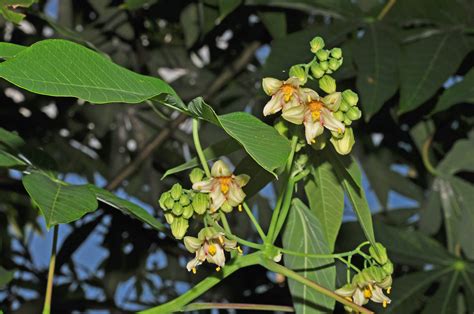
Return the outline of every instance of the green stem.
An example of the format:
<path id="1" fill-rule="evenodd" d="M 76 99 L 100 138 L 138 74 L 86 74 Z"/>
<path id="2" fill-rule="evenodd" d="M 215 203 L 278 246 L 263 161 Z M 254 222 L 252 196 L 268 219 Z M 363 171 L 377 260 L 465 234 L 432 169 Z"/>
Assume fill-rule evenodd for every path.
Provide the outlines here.
<path id="1" fill-rule="evenodd" d="M 263 257 L 260 261 L 261 265 L 269 270 L 274 272 L 279 273 L 287 277 L 299 282 L 316 291 L 322 294 L 334 299 L 339 302 L 350 307 L 356 312 L 366 313 L 369 314 L 373 314 L 373 312 L 352 302 L 347 299 L 324 287 L 323 287 L 316 283 L 283 266 L 274 262 L 271 260 Z"/>
<path id="2" fill-rule="evenodd" d="M 265 242 L 266 236 L 263 230 L 255 217 L 252 212 L 248 205 L 245 202 L 242 204 L 244 209 L 252 222 L 260 236 L 263 242 L 264 240 Z"/>
<path id="3" fill-rule="evenodd" d="M 197 284 L 185 293 L 174 299 L 164 304 L 141 312 L 143 314 L 156 314 L 173 313 L 181 310 L 190 302 L 200 296 L 224 279 L 239 269 L 258 264 L 260 259 L 260 253 L 251 253 L 253 254 L 246 255 L 234 260 L 229 264 L 222 268 L 220 272 L 208 277 Z"/>
<path id="4" fill-rule="evenodd" d="M 316 259 L 321 258 L 319 259 L 328 258 L 334 258 L 338 259 L 345 264 L 346 264 L 346 266 L 351 268 L 360 273 L 360 269 L 350 263 L 350 259 L 349 261 L 344 259 L 343 257 L 347 257 L 351 258 L 354 254 L 358 253 L 356 250 L 342 253 L 330 254 L 310 254 L 294 251 L 276 247 L 280 252 L 285 254 L 303 257 L 316 258 Z"/>
<path id="5" fill-rule="evenodd" d="M 200 144 L 198 129 L 199 131 L 199 120 L 195 119 L 193 119 L 192 128 L 194 145 L 200 161 L 203 168 L 207 177 L 210 179 L 211 175 L 207 161 L 202 149 L 201 142 Z"/>
<path id="6" fill-rule="evenodd" d="M 263 249 L 263 245 L 259 244 L 249 241 L 243 239 L 229 232 L 228 232 L 216 223 L 215 221 L 211 220 L 211 225 L 217 229 L 225 234 L 228 239 L 234 240 L 241 244 L 258 250 L 262 250 Z"/>
<path id="7" fill-rule="evenodd" d="M 54 277 L 56 258 L 56 250 L 58 235 L 59 226 L 55 224 L 53 232 L 53 239 L 51 255 L 49 266 L 48 277 L 44 303 L 43 314 L 50 314 L 51 307 L 52 295 Z"/>
<path id="8" fill-rule="evenodd" d="M 428 171 L 430 173 L 434 176 L 438 176 L 439 174 L 436 170 L 432 165 L 429 159 L 429 151 L 432 141 L 432 137 L 430 137 L 423 143 L 422 150 L 422 160 L 425 167 Z"/>
<path id="9" fill-rule="evenodd" d="M 290 178 L 285 192 L 284 201 L 282 207 L 281 212 L 279 216 L 271 239 L 271 243 L 274 243 L 279 234 L 289 212 L 289 207 L 290 209 L 293 193 L 293 191 L 295 186 L 295 182 L 294 178 Z"/>
<path id="10" fill-rule="evenodd" d="M 381 11 L 377 17 L 377 20 L 382 20 L 385 16 L 390 10 L 396 2 L 396 0 L 388 0 L 388 1 Z"/>
<path id="11" fill-rule="evenodd" d="M 222 221 L 222 223 L 226 232 L 230 234 L 232 234 L 229 224 L 225 215 L 221 210 L 220 212 L 220 217 Z"/>
<path id="12" fill-rule="evenodd" d="M 182 310 L 186 312 L 191 311 L 195 311 L 213 309 L 223 309 L 244 310 L 263 311 L 286 312 L 294 312 L 293 308 L 289 306 L 274 305 L 262 304 L 255 304 L 233 303 L 193 303 L 184 307 Z"/>

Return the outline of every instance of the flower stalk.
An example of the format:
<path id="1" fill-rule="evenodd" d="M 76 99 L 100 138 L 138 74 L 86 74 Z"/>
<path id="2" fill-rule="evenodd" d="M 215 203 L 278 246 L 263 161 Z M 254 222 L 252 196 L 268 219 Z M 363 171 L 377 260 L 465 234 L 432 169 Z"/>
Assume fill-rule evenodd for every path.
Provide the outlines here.
<path id="1" fill-rule="evenodd" d="M 46 289 L 44 306 L 42 314 L 50 314 L 51 309 L 52 295 L 54 279 L 55 266 L 56 260 L 56 249 L 58 237 L 58 233 L 59 227 L 58 225 L 55 225 L 53 231 L 53 237 L 52 248 L 49 266 L 48 275 L 47 285 Z"/>

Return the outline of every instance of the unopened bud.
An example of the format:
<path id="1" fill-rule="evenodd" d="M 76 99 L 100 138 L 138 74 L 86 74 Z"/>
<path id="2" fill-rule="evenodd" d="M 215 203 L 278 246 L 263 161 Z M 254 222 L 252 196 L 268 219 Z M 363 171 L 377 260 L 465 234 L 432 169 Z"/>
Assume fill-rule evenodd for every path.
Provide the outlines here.
<path id="1" fill-rule="evenodd" d="M 328 95 L 323 98 L 323 102 L 326 106 L 328 108 L 332 111 L 336 111 L 339 109 L 341 102 L 342 97 L 340 92 L 335 92 Z"/>
<path id="2" fill-rule="evenodd" d="M 180 202 L 175 202 L 173 207 L 172 208 L 172 213 L 177 216 L 180 216 L 183 212 L 183 207 L 178 203 Z"/>
<path id="3" fill-rule="evenodd" d="M 183 209 L 182 217 L 186 219 L 187 219 L 191 218 L 194 212 L 194 210 L 192 206 L 190 205 L 186 206 Z"/>
<path id="4" fill-rule="evenodd" d="M 329 94 L 330 94 L 336 91 L 336 83 L 334 79 L 330 76 L 328 75 L 324 75 L 319 81 L 319 87 L 324 91 Z"/>
<path id="5" fill-rule="evenodd" d="M 189 177 L 192 184 L 196 183 L 202 181 L 202 180 L 204 176 L 204 172 L 202 169 L 198 168 L 195 168 L 190 172 Z"/>
<path id="6" fill-rule="evenodd" d="M 170 196 L 165 200 L 164 205 L 165 206 L 164 210 L 171 210 L 173 208 L 174 204 L 175 203 L 173 199 L 170 194 Z"/>
<path id="7" fill-rule="evenodd" d="M 371 256 L 378 264 L 383 265 L 388 262 L 387 250 L 386 249 L 381 243 L 377 242 L 374 247 L 372 244 L 369 248 L 369 252 Z"/>
<path id="8" fill-rule="evenodd" d="M 346 114 L 348 118 L 352 120 L 356 120 L 360 119 L 362 114 L 360 110 L 355 106 L 349 109 Z"/>
<path id="9" fill-rule="evenodd" d="M 192 202 L 192 206 L 195 212 L 200 215 L 204 214 L 209 207 L 209 196 L 206 194 L 201 193 L 197 193 L 193 198 Z"/>
<path id="10" fill-rule="evenodd" d="M 186 206 L 190 204 L 191 200 L 190 200 L 189 196 L 185 195 L 187 194 L 182 194 L 179 200 L 179 204 L 182 206 Z"/>
<path id="11" fill-rule="evenodd" d="M 304 85 L 307 81 L 307 75 L 305 70 L 302 66 L 298 65 L 295 65 L 291 67 L 289 71 L 289 76 L 292 77 L 296 77 L 300 81 L 301 85 Z"/>
<path id="12" fill-rule="evenodd" d="M 341 49 L 336 47 L 336 48 L 331 49 L 331 55 L 333 58 L 340 59 L 342 58 L 342 51 Z"/>
<path id="13" fill-rule="evenodd" d="M 233 208 L 226 200 L 220 208 L 223 212 L 228 213 L 230 213 L 232 210 Z"/>
<path id="14" fill-rule="evenodd" d="M 322 61 L 321 63 L 320 61 L 320 66 L 322 70 L 327 71 L 329 67 L 329 65 L 328 61 Z"/>
<path id="15" fill-rule="evenodd" d="M 321 61 L 325 61 L 327 60 L 329 56 L 329 52 L 326 50 L 322 49 L 316 52 L 316 54 L 317 58 Z"/>
<path id="16" fill-rule="evenodd" d="M 288 131 L 289 129 L 284 119 L 280 118 L 277 118 L 275 124 L 274 122 L 274 127 L 280 135 L 285 136 L 287 136 L 288 135 Z"/>
<path id="17" fill-rule="evenodd" d="M 166 213 L 164 214 L 165 218 L 165 219 L 168 224 L 172 224 L 174 220 L 175 216 L 171 213 Z"/>
<path id="18" fill-rule="evenodd" d="M 338 139 L 334 137 L 331 138 L 331 142 L 338 153 L 342 155 L 345 155 L 350 153 L 355 142 L 354 136 L 352 128 L 348 127 L 347 127 L 342 138 Z"/>
<path id="19" fill-rule="evenodd" d="M 341 102 L 339 109 L 340 110 L 344 112 L 346 112 L 351 108 L 349 104 L 343 99 Z"/>
<path id="20" fill-rule="evenodd" d="M 350 126 L 352 124 L 352 120 L 347 117 L 347 115 L 346 115 L 344 120 L 343 122 L 346 126 Z"/>
<path id="21" fill-rule="evenodd" d="M 383 265 L 382 268 L 385 272 L 389 275 L 393 274 L 394 269 L 393 264 L 389 261 Z"/>
<path id="22" fill-rule="evenodd" d="M 170 191 L 171 195 L 172 198 L 177 201 L 178 200 L 180 199 L 182 192 L 182 186 L 178 183 L 177 183 L 173 185 Z"/>
<path id="23" fill-rule="evenodd" d="M 169 192 L 164 192 L 166 193 L 162 193 L 160 197 L 158 202 L 160 206 L 163 210 L 167 210 L 166 205 L 165 205 L 167 200 L 171 197 Z"/>
<path id="24" fill-rule="evenodd" d="M 342 122 L 345 118 L 344 113 L 341 111 L 336 111 L 338 112 L 334 112 L 334 114 L 333 114 L 336 119 Z"/>
<path id="25" fill-rule="evenodd" d="M 341 60 L 334 59 L 330 59 L 329 62 L 329 67 L 332 71 L 336 71 L 342 64 Z"/>
<path id="26" fill-rule="evenodd" d="M 318 36 L 319 37 L 314 37 L 310 42 L 311 52 L 316 53 L 321 49 L 324 48 L 325 44 L 323 39 L 322 38 Z"/>
<path id="27" fill-rule="evenodd" d="M 310 68 L 312 76 L 317 79 L 321 78 L 325 73 L 325 70 L 317 63 L 313 63 Z"/>
<path id="28" fill-rule="evenodd" d="M 345 101 L 351 106 L 355 106 L 357 103 L 359 99 L 358 95 L 354 92 L 352 90 L 348 89 L 343 92 L 342 95 Z"/>
<path id="29" fill-rule="evenodd" d="M 171 230 L 174 237 L 179 240 L 183 238 L 186 233 L 189 226 L 189 223 L 187 219 L 180 217 L 176 217 L 171 224 Z"/>

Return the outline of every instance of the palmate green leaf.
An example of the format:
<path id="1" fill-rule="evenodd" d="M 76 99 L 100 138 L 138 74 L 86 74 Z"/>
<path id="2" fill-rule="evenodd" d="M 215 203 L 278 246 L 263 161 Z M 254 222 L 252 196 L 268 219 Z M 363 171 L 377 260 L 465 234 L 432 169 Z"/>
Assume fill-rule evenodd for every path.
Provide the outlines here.
<path id="1" fill-rule="evenodd" d="M 125 1 L 122 5 L 123 8 L 130 10 L 136 10 L 141 8 L 146 5 L 149 6 L 158 1 L 156 0 L 125 0 Z"/>
<path id="2" fill-rule="evenodd" d="M 218 0 L 219 12 L 220 16 L 219 17 L 221 20 L 226 17 L 226 16 L 232 12 L 238 7 L 239 7 L 242 2 L 242 0 Z"/>
<path id="3" fill-rule="evenodd" d="M 474 103 L 474 69 L 471 69 L 464 77 L 462 81 L 452 86 L 445 90 L 441 96 L 433 109 L 431 113 L 432 114 L 443 111 L 448 109 L 452 106 L 461 103 Z"/>
<path id="4" fill-rule="evenodd" d="M 14 133 L 6 130 L 6 129 L 0 127 L 0 143 L 4 144 L 8 147 L 12 149 L 17 150 L 26 144 L 24 141 L 21 137 Z"/>
<path id="5" fill-rule="evenodd" d="M 87 185 L 82 185 L 72 186 L 58 180 L 54 180 L 44 174 L 37 171 L 23 177 L 22 181 L 25 188 L 32 200 L 36 203 L 45 219 L 47 228 L 58 224 L 71 222 L 76 220 L 88 213 L 97 210 L 98 204 L 95 195 L 88 189 Z"/>
<path id="6" fill-rule="evenodd" d="M 74 97 L 97 104 L 118 102 L 127 103 L 139 103 L 162 94 L 172 95 L 176 102 L 181 102 L 171 87 L 160 79 L 138 74 L 117 65 L 108 59 L 90 49 L 66 40 L 51 39 L 38 42 L 18 53 L 15 57 L 0 64 L 0 76 L 11 83 L 34 93 L 53 96 Z"/>
<path id="7" fill-rule="evenodd" d="M 0 150 L 0 167 L 11 168 L 11 167 L 26 166 L 26 163 L 24 162 L 20 159 L 12 155 L 7 152 Z"/>
<path id="8" fill-rule="evenodd" d="M 269 172 L 273 173 L 273 170 L 284 165 L 288 158 L 291 149 L 289 141 L 278 133 L 274 128 L 266 124 L 257 118 L 245 112 L 236 112 L 223 115 L 217 115 L 212 108 L 203 101 L 202 98 L 197 98 L 188 105 L 188 112 L 195 117 L 202 119 L 222 127 L 227 134 L 240 143 L 248 154 L 262 167 Z"/>
<path id="9" fill-rule="evenodd" d="M 399 83 L 398 66 L 398 61 L 400 50 L 399 45 L 396 41 L 394 35 L 381 24 L 375 23 L 370 23 L 367 27 L 364 36 L 356 42 L 354 49 L 354 61 L 358 69 L 356 85 L 361 97 L 361 105 L 367 122 L 375 113 L 379 111 L 387 100 L 394 95 L 398 88 Z"/>
<path id="10" fill-rule="evenodd" d="M 463 36 L 460 31 L 454 31 L 432 36 L 426 39 L 421 40 L 403 47 L 400 61 L 401 73 L 401 80 L 400 103 L 399 114 L 405 113 L 415 109 L 429 99 L 458 68 L 468 50 L 465 44 Z"/>
<path id="11" fill-rule="evenodd" d="M 18 54 L 20 52 L 27 48 L 26 46 L 19 45 L 6 42 L 0 42 L 0 58 L 1 58 L 6 60 L 11 58 Z"/>
<path id="12" fill-rule="evenodd" d="M 262 12 L 258 15 L 261 17 L 263 23 L 271 35 L 275 39 L 284 37 L 287 33 L 287 28 L 286 15 L 284 12 L 272 11 L 265 11 L 267 12 Z"/>
<path id="13" fill-rule="evenodd" d="M 311 211 L 298 199 L 294 199 L 290 211 L 283 233 L 283 244 L 284 248 L 294 251 L 310 254 L 327 254 L 331 252 L 324 238 L 325 237 L 320 223 Z M 297 272 L 302 276 L 311 280 L 331 290 L 335 289 L 336 272 L 333 259 L 319 259 L 294 256 L 285 253 L 284 258 L 285 266 Z M 289 285 L 296 313 L 324 313 L 331 312 L 335 305 L 335 300 L 321 294 L 302 284 L 290 279 Z"/>
<path id="14" fill-rule="evenodd" d="M 457 310 L 457 303 L 458 305 L 457 295 L 459 291 L 459 285 L 461 282 L 461 276 L 459 271 L 454 271 L 444 278 L 443 279 L 435 294 L 426 302 L 426 305 L 421 313 L 422 314 L 432 314 L 430 313 L 444 314 L 459 313 Z"/>
<path id="15" fill-rule="evenodd" d="M 141 207 L 129 201 L 125 200 L 106 190 L 100 188 L 93 185 L 88 185 L 89 189 L 95 194 L 98 200 L 111 206 L 119 210 L 123 213 L 131 216 L 143 222 L 157 230 L 166 230 L 163 224 Z"/>
<path id="16" fill-rule="evenodd" d="M 317 154 L 311 164 L 311 171 L 312 177 L 305 183 L 305 190 L 309 203 L 309 207 L 319 220 L 324 235 L 330 251 L 334 251 L 334 246 L 342 221 L 344 209 L 344 192 L 340 183 L 330 162 L 322 159 Z"/>
<path id="17" fill-rule="evenodd" d="M 25 16 L 26 15 L 15 11 L 14 8 L 19 7 L 30 7 L 37 0 L 0 0 L 0 14 L 7 20 L 16 24 L 19 24 L 24 18 Z"/>
<path id="18" fill-rule="evenodd" d="M 347 195 L 351 203 L 363 231 L 367 239 L 373 244 L 375 244 L 375 239 L 371 214 L 362 184 L 362 174 L 359 165 L 349 156 L 342 156 L 336 153 L 332 147 L 322 151 L 326 154 L 326 159 L 330 161 L 334 169 L 339 180 L 342 184 Z"/>
<path id="19" fill-rule="evenodd" d="M 235 168 L 234 174 L 246 174 L 250 175 L 251 179 L 248 183 L 243 189 L 247 196 L 249 198 L 256 194 L 270 182 L 276 178 L 270 173 L 257 164 L 250 156 L 246 156 Z"/>
<path id="20" fill-rule="evenodd" d="M 472 157 L 474 154 L 474 140 L 468 139 L 463 139 L 457 141 L 452 148 L 448 153 L 444 159 L 439 163 L 436 170 L 445 175 L 452 175 L 460 171 L 474 171 L 474 164 L 472 161 Z"/>
<path id="21" fill-rule="evenodd" d="M 14 275 L 14 271 L 9 271 L 0 266 L 0 289 L 4 287 L 6 285 L 13 279 Z"/>
<path id="22" fill-rule="evenodd" d="M 235 141 L 226 139 L 226 140 L 221 141 L 210 146 L 206 148 L 203 152 L 205 156 L 207 161 L 210 161 L 218 158 L 218 157 L 230 154 L 240 149 L 242 147 Z M 200 166 L 200 162 L 196 156 L 187 162 L 173 168 L 167 170 L 161 179 L 163 179 L 170 175 L 177 173 Z"/>

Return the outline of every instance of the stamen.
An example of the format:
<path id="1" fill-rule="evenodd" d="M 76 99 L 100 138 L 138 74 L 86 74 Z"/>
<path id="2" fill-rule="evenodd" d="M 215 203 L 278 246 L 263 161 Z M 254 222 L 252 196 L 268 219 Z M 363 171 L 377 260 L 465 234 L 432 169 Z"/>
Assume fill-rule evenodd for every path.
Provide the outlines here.
<path id="1" fill-rule="evenodd" d="M 216 270 L 218 273 L 221 269 L 222 268 L 218 266 L 217 268 L 216 266 Z"/>
<path id="2" fill-rule="evenodd" d="M 387 288 L 386 292 L 387 290 L 387 294 L 390 294 L 391 292 L 392 287 L 388 287 L 390 288 Z"/>
<path id="3" fill-rule="evenodd" d="M 243 254 L 243 252 L 240 246 L 237 246 L 237 250 L 239 254 Z"/>
<path id="4" fill-rule="evenodd" d="M 316 141 L 317 140 L 313 139 L 311 141 L 312 144 L 316 143 Z"/>
<path id="5" fill-rule="evenodd" d="M 229 187 L 231 183 L 232 179 L 231 176 L 227 176 L 225 177 L 220 177 L 218 178 L 219 180 L 221 191 L 223 194 L 227 194 L 228 190 L 229 192 Z"/>
<path id="6" fill-rule="evenodd" d="M 223 237 L 221 236 L 219 236 L 218 239 L 221 245 L 225 244 L 223 243 L 225 242 Z"/>
<path id="7" fill-rule="evenodd" d="M 342 129 L 340 128 L 337 129 L 338 134 L 341 134 L 342 133 Z"/>
<path id="8" fill-rule="evenodd" d="M 193 274 L 196 274 L 197 271 L 195 267 L 193 268 L 192 269 Z"/>
<path id="9" fill-rule="evenodd" d="M 244 211 L 243 210 L 242 204 L 239 204 L 238 207 L 238 211 L 240 212 Z"/>
<path id="10" fill-rule="evenodd" d="M 383 300 L 383 308 L 386 308 L 387 306 L 387 301 L 385 300 Z"/>
<path id="11" fill-rule="evenodd" d="M 281 92 L 282 92 L 284 96 L 284 100 L 285 102 L 289 102 L 290 101 L 292 96 L 293 96 L 294 91 L 294 87 L 290 85 L 286 84 L 284 84 L 281 88 Z"/>
<path id="12" fill-rule="evenodd" d="M 209 245 L 208 252 L 211 256 L 214 256 L 215 255 L 217 250 L 215 245 L 214 244 L 210 244 L 212 245 Z"/>
<path id="13" fill-rule="evenodd" d="M 366 288 L 365 288 L 363 292 L 364 293 L 364 297 L 367 299 L 371 298 L 372 296 L 372 292 L 370 288 Z M 370 287 L 370 285 L 368 286 Z"/>

